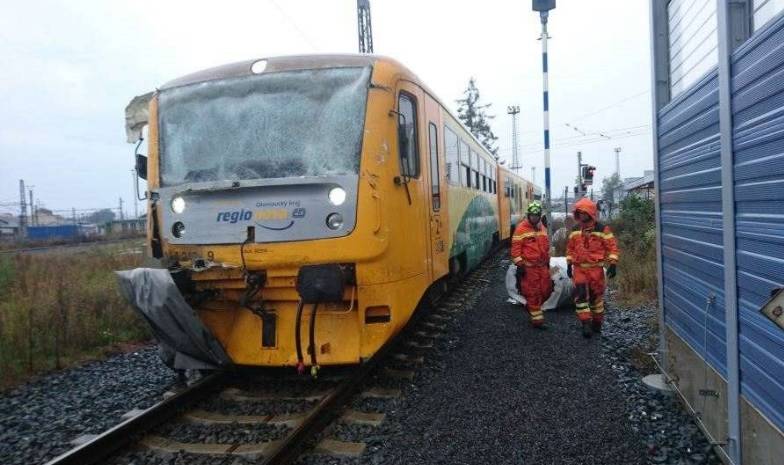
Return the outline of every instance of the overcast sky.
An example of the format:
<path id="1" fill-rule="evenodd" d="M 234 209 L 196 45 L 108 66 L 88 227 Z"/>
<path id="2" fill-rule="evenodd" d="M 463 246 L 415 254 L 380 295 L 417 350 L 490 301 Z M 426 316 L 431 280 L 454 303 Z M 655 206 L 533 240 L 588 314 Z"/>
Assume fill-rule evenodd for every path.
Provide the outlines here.
<path id="1" fill-rule="evenodd" d="M 41 1 L 8 3 L 0 17 L 0 101 L 0 213 L 19 211 L 6 203 L 19 201 L 19 178 L 34 186 L 35 196 L 49 209 L 116 207 L 120 196 L 126 201 L 126 212 L 132 212 L 132 146 L 125 143 L 123 109 L 130 99 L 176 77 L 207 67 L 258 57 L 306 53 L 357 52 L 356 0 L 152 1 Z M 652 166 L 650 123 L 650 65 L 648 0 L 560 0 L 550 19 L 550 85 L 553 187 L 554 197 L 576 177 L 576 152 L 581 149 L 584 161 L 597 166 L 599 179 L 615 172 L 613 147 L 622 147 L 621 176 L 639 176 Z M 453 110 L 470 76 L 475 76 L 483 99 L 497 116 L 492 124 L 504 158 L 511 157 L 511 121 L 505 110 L 511 103 L 520 105 L 521 156 L 527 178 L 535 165 L 537 183 L 543 185 L 541 66 L 538 15 L 531 11 L 531 0 L 371 0 L 375 52 L 396 58 L 417 73 Z"/>

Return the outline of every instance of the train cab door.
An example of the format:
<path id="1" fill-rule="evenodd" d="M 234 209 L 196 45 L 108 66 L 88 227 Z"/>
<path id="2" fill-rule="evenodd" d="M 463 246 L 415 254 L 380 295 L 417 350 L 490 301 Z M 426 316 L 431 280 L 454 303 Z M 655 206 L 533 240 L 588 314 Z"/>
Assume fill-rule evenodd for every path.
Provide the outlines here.
<path id="1" fill-rule="evenodd" d="M 445 162 L 445 150 L 443 142 L 443 125 L 440 106 L 437 101 L 429 95 L 425 95 L 425 114 L 427 142 L 426 149 L 428 171 L 427 176 L 429 188 L 429 194 L 427 198 L 427 210 L 429 215 L 430 233 L 430 250 L 432 279 L 436 280 L 448 274 L 449 270 L 449 256 L 447 248 L 448 226 Z"/>
<path id="2" fill-rule="evenodd" d="M 431 283 L 432 273 L 430 254 L 431 249 L 428 202 L 429 197 L 429 171 L 425 95 L 421 88 L 408 81 L 400 80 L 397 87 L 398 147 L 401 176 L 396 182 L 400 187 L 402 195 L 397 198 L 402 202 L 397 210 L 388 212 L 395 219 L 395 227 L 406 240 L 394 241 L 401 247 L 390 252 L 395 254 L 400 273 L 404 276 L 419 274 L 426 275 L 426 279 Z"/>

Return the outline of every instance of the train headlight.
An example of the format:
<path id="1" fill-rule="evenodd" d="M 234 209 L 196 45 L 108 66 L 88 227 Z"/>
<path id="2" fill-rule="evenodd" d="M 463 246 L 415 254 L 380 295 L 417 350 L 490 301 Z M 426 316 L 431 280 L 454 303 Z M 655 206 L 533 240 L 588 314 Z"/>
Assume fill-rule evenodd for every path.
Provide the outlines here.
<path id="1" fill-rule="evenodd" d="M 332 204 L 336 206 L 342 205 L 345 201 L 347 196 L 346 192 L 343 188 L 339 187 L 333 187 L 329 192 L 329 199 Z"/>
<path id="2" fill-rule="evenodd" d="M 183 212 L 186 206 L 186 203 L 183 197 L 179 196 L 172 198 L 171 205 L 171 207 L 173 212 L 179 214 Z"/>
<path id="3" fill-rule="evenodd" d="M 326 223 L 329 228 L 335 230 L 339 229 L 342 227 L 344 219 L 340 213 L 331 213 L 327 218 Z"/>
<path id="4" fill-rule="evenodd" d="M 178 221 L 173 224 L 172 229 L 172 233 L 176 238 L 180 238 L 184 235 L 186 231 L 185 226 L 183 223 Z"/>
<path id="5" fill-rule="evenodd" d="M 255 62 L 251 65 L 251 72 L 255 74 L 260 74 L 264 72 L 267 66 L 267 60 L 263 59 Z"/>

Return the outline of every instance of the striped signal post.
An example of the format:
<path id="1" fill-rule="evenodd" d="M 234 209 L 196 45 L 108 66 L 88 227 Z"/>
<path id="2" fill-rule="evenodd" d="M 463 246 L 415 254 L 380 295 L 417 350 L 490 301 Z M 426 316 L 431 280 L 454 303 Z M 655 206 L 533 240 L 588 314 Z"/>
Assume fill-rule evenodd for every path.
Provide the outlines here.
<path id="1" fill-rule="evenodd" d="M 549 37 L 547 31 L 547 26 L 549 11 L 555 8 L 555 0 L 532 0 L 532 9 L 539 12 L 542 27 L 540 39 L 542 44 L 543 93 L 543 124 L 544 136 L 545 188 L 546 208 L 549 213 L 551 210 L 551 182 L 550 159 L 550 141 L 549 118 L 549 100 L 548 77 L 548 57 L 547 42 Z M 548 235 L 552 234 L 551 222 L 548 220 Z"/>

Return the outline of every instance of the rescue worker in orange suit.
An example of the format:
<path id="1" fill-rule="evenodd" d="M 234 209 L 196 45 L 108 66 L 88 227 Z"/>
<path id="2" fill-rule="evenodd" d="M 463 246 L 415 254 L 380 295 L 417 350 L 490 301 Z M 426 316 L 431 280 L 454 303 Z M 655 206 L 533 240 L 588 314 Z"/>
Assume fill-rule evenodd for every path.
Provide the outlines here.
<path id="1" fill-rule="evenodd" d="M 517 267 L 517 277 L 521 293 L 526 300 L 531 324 L 535 328 L 544 329 L 544 315 L 542 309 L 542 305 L 552 293 L 553 287 L 549 269 L 549 242 L 546 229 L 542 223 L 542 204 L 534 200 L 527 206 L 527 218 L 518 224 L 513 234 L 511 242 L 511 256 L 514 263 Z"/>
<path id="2" fill-rule="evenodd" d="M 609 227 L 597 222 L 597 205 L 586 197 L 575 203 L 574 216 L 577 224 L 567 240 L 567 275 L 574 280 L 576 313 L 582 325 L 582 335 L 588 339 L 595 333 L 600 333 L 604 315 L 604 303 L 605 279 L 604 268 L 607 267 L 607 277 L 613 279 L 616 275 L 616 269 L 619 256 L 617 241 Z"/>

